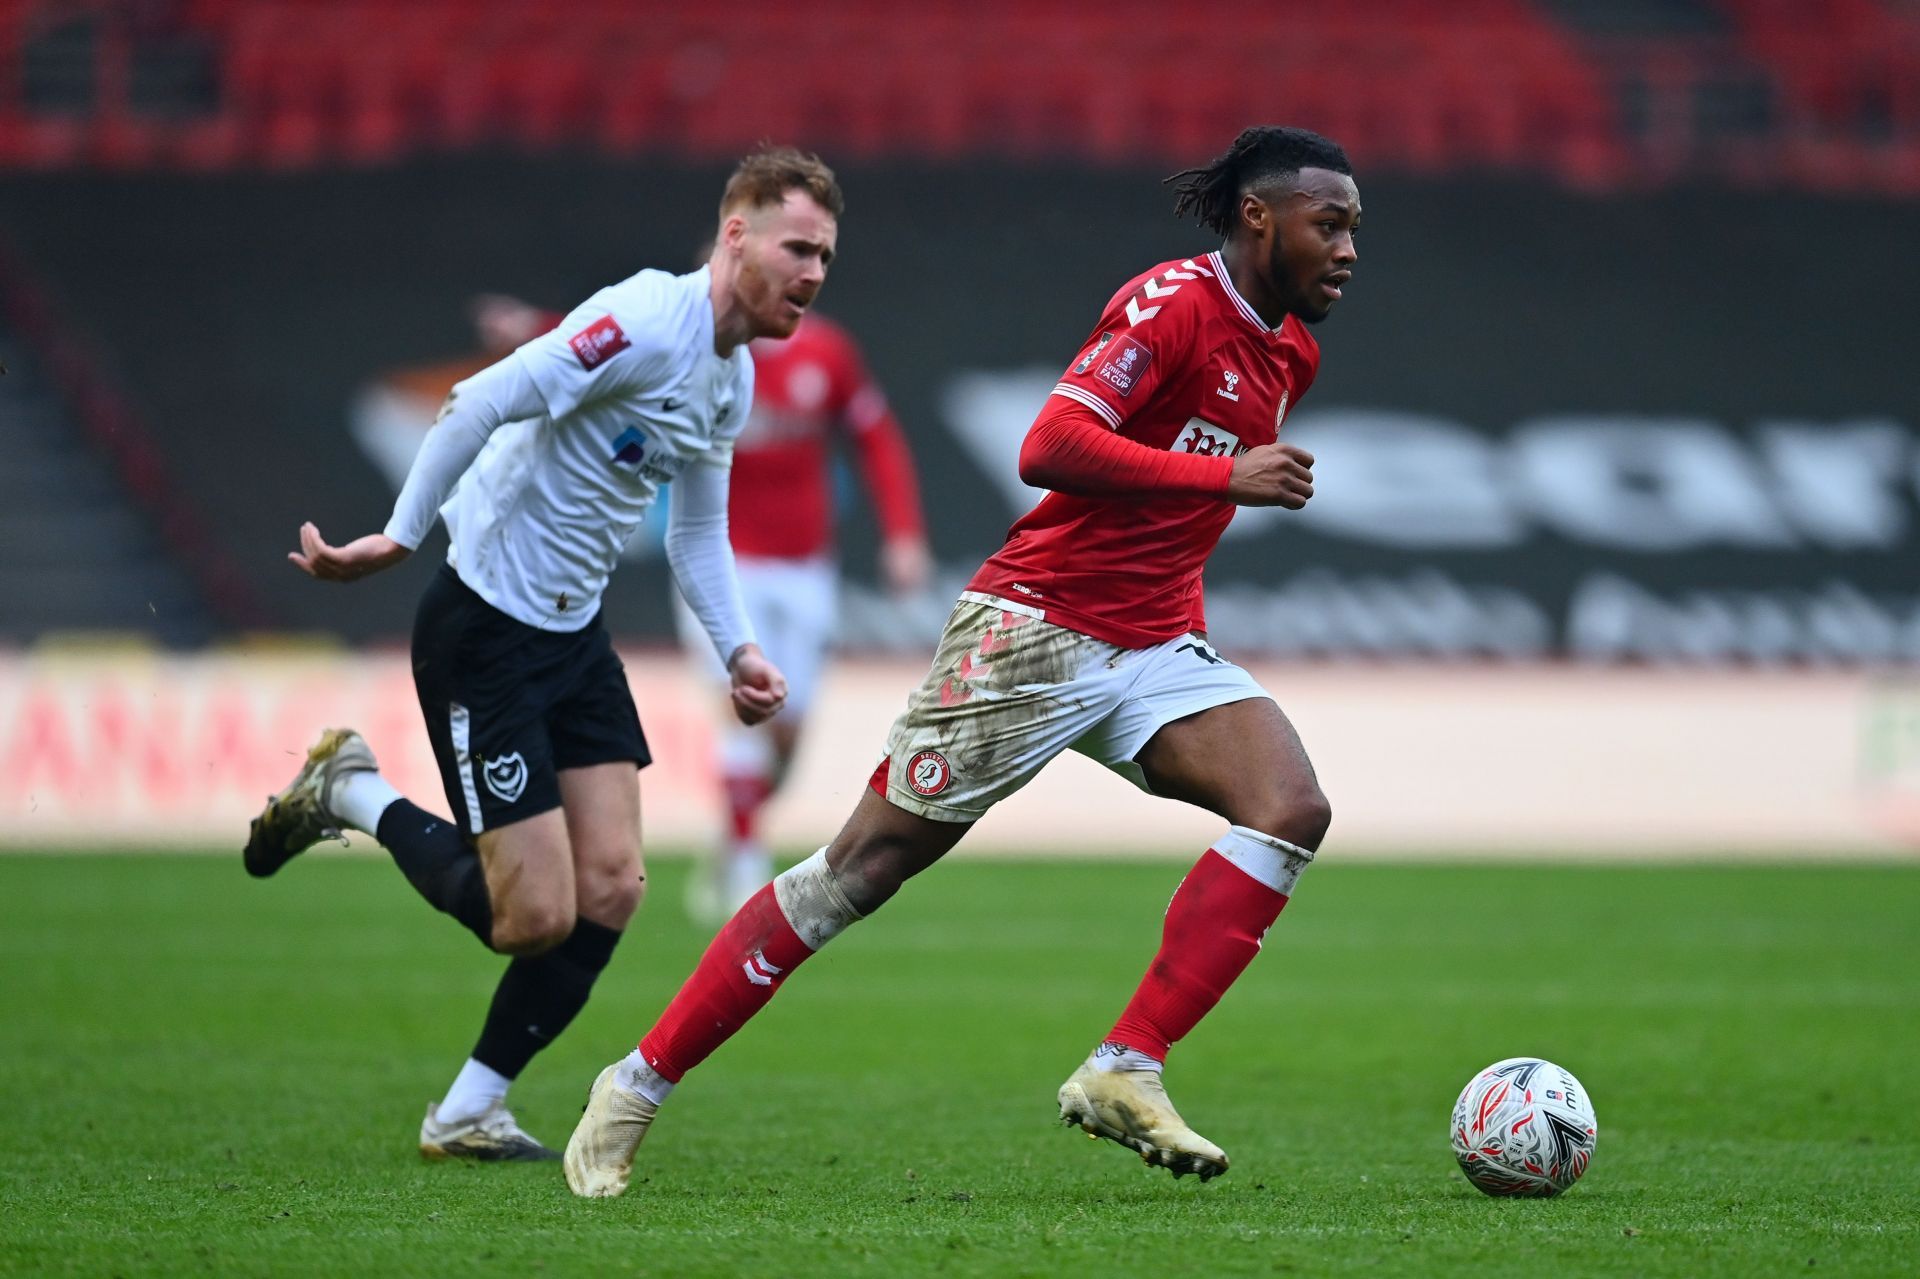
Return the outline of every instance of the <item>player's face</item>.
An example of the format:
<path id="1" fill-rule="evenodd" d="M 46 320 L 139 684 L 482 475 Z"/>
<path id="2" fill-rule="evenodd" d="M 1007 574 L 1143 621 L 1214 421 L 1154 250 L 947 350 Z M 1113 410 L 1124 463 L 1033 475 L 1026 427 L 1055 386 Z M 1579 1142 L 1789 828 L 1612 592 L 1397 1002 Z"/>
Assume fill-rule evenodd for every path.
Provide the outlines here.
<path id="1" fill-rule="evenodd" d="M 1274 232 L 1269 249 L 1268 268 L 1271 286 L 1287 312 L 1310 324 L 1325 318 L 1339 298 L 1357 260 L 1356 240 L 1362 212 L 1353 177 L 1318 168 L 1301 169 L 1291 190 L 1280 193 L 1269 206 Z"/>
<path id="2" fill-rule="evenodd" d="M 735 293 L 742 310 L 749 317 L 754 336 L 780 338 L 791 337 L 822 285 L 835 252 L 838 225 L 834 216 L 803 190 L 789 190 L 780 205 L 755 208 L 730 217 L 722 232 L 723 243 L 740 255 Z"/>

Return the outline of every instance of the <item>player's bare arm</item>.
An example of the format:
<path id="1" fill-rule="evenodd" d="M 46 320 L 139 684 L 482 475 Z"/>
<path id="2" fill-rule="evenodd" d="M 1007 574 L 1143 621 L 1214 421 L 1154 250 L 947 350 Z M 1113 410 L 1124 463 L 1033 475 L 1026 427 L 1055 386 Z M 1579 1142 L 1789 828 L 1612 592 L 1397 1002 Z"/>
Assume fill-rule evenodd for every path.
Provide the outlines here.
<path id="1" fill-rule="evenodd" d="M 313 522 L 305 522 L 299 532 L 301 550 L 289 553 L 289 561 L 313 578 L 327 581 L 350 582 L 390 567 L 404 560 L 410 553 L 410 549 L 384 534 L 369 534 L 337 547 L 326 542 Z"/>

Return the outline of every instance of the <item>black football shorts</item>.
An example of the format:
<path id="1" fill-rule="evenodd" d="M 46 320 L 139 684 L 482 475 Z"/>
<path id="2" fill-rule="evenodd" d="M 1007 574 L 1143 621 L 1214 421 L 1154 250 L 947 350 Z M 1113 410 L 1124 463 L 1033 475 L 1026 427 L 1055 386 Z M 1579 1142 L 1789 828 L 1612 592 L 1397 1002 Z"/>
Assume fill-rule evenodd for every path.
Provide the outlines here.
<path id="1" fill-rule="evenodd" d="M 471 836 L 560 807 L 559 770 L 626 760 L 645 768 L 650 754 L 622 664 L 598 615 L 583 630 L 567 633 L 542 631 L 516 620 L 484 601 L 444 563 L 424 594 L 417 611 L 412 640 L 412 665 L 417 694 L 454 817 Z"/>

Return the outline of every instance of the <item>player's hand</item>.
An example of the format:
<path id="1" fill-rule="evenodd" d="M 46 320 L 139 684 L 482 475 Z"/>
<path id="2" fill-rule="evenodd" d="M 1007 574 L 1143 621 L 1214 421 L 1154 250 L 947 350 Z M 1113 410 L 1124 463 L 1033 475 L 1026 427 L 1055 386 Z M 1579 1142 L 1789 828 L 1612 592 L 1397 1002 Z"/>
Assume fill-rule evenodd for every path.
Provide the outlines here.
<path id="1" fill-rule="evenodd" d="M 742 723 L 750 726 L 764 722 L 778 713 L 784 704 L 788 692 L 785 678 L 775 665 L 767 659 L 755 643 L 741 646 L 730 658 L 728 668 L 731 681 L 731 701 L 735 715 Z"/>
<path id="2" fill-rule="evenodd" d="M 348 582 L 388 568 L 410 555 L 409 549 L 383 534 L 369 534 L 337 548 L 326 543 L 312 522 L 306 522 L 300 529 L 301 551 L 289 553 L 288 560 L 308 575 L 321 580 Z"/>
<path id="3" fill-rule="evenodd" d="M 1279 506 L 1291 510 L 1302 509 L 1313 494 L 1312 472 L 1313 454 L 1288 442 L 1253 447 L 1235 459 L 1225 496 L 1235 504 L 1247 506 Z"/>
<path id="4" fill-rule="evenodd" d="M 918 537 L 904 537 L 885 542 L 881 552 L 881 567 L 888 586 L 897 595 L 914 595 L 926 589 L 931 578 L 933 562 L 926 540 Z"/>

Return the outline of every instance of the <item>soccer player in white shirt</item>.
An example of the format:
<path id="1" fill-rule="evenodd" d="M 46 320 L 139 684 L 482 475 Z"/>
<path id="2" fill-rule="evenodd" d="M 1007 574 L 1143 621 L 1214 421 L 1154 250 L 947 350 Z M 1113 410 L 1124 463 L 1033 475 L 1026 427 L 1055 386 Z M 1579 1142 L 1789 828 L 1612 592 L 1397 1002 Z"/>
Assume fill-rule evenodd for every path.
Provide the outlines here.
<path id="1" fill-rule="evenodd" d="M 667 548 L 675 580 L 727 666 L 735 715 L 750 725 L 777 714 L 787 694 L 784 676 L 761 652 L 740 597 L 728 535 L 729 465 L 753 396 L 749 340 L 791 335 L 820 288 L 835 250 L 842 197 L 832 172 L 814 156 L 779 147 L 746 156 L 724 188 L 715 250 L 707 266 L 681 277 L 650 269 L 595 294 L 560 325 L 455 387 L 414 463 L 386 529 L 334 547 L 308 522 L 290 561 L 316 579 L 346 583 L 397 564 L 419 545 L 437 514 L 446 520 L 452 547 L 417 611 L 412 647 L 416 688 L 455 821 L 439 818 L 403 798 L 380 774 L 366 742 L 348 728 L 325 732 L 295 779 L 254 820 L 243 859 L 250 874 L 266 878 L 310 845 L 347 827 L 375 834 L 418 892 L 497 952 L 511 956 L 470 1059 L 421 1125 L 420 1149 L 428 1158 L 539 1159 L 557 1156 L 522 1130 L 504 1103 L 510 1082 L 578 1013 L 643 895 L 637 772 L 650 758 L 623 669 L 600 620 L 600 597 L 622 547 L 664 484 L 673 482 Z"/>

